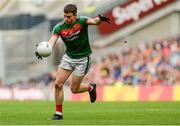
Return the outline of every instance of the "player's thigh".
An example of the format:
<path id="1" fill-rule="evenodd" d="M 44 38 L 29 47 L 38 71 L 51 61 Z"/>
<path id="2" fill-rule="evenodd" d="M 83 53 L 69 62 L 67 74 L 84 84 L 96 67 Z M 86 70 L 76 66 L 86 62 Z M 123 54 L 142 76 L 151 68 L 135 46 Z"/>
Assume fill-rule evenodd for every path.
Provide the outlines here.
<path id="1" fill-rule="evenodd" d="M 61 68 L 59 68 L 57 74 L 55 82 L 57 84 L 64 84 L 65 82 L 71 74 L 72 72 L 72 70 L 68 70 Z"/>
<path id="2" fill-rule="evenodd" d="M 84 75 L 82 76 L 78 76 L 74 74 L 73 73 L 72 79 L 71 88 L 76 89 L 80 87 L 80 83 L 81 84 L 84 77 Z"/>
<path id="3" fill-rule="evenodd" d="M 89 56 L 84 58 L 83 58 L 76 62 L 75 64 L 75 68 L 73 74 L 77 76 L 84 76 L 89 70 L 91 65 L 91 61 Z"/>

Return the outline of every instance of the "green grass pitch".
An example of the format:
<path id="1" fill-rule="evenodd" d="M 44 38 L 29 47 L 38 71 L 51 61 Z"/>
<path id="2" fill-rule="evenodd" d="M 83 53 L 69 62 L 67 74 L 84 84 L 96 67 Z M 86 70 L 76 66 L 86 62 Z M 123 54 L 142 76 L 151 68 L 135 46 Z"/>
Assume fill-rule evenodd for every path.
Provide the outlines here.
<path id="1" fill-rule="evenodd" d="M 94 103 L 84 102 L 65 102 L 63 106 L 64 120 L 58 121 L 47 120 L 54 112 L 54 102 L 38 101 L 24 101 L 20 102 L 16 101 L 0 101 L 0 125 L 127 125 L 125 124 L 132 125 L 139 125 L 143 124 L 150 125 L 166 125 L 166 124 L 170 125 L 175 124 L 173 125 L 180 124 L 180 102 L 98 102 Z"/>

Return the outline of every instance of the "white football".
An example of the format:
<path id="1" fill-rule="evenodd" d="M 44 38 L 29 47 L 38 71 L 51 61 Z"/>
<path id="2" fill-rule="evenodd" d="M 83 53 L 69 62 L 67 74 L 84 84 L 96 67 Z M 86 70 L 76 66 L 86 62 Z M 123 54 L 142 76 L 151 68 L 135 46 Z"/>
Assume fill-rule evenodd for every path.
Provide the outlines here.
<path id="1" fill-rule="evenodd" d="M 50 43 L 48 42 L 42 41 L 44 42 L 39 43 L 37 47 L 37 51 L 40 56 L 44 57 L 48 57 L 52 52 L 52 47 Z"/>

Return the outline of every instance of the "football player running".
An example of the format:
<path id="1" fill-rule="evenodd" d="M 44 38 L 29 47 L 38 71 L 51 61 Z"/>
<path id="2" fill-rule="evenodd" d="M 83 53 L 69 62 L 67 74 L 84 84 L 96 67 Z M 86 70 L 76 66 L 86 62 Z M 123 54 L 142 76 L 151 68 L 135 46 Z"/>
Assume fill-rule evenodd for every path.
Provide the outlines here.
<path id="1" fill-rule="evenodd" d="M 55 83 L 55 97 L 56 111 L 52 118 L 49 119 L 56 120 L 62 120 L 63 118 L 63 113 L 62 109 L 64 97 L 63 90 L 63 86 L 66 81 L 68 78 L 72 73 L 73 72 L 71 85 L 70 85 L 72 93 L 80 93 L 88 91 L 90 96 L 90 100 L 93 104 L 96 100 L 96 84 L 92 83 L 88 85 L 81 84 L 82 80 L 85 75 L 89 70 L 91 64 L 91 60 L 90 56 L 92 52 L 89 42 L 88 31 L 88 26 L 91 25 L 98 25 L 102 22 L 104 22 L 111 23 L 108 21 L 110 21 L 108 17 L 100 15 L 100 13 L 97 17 L 93 18 L 83 17 L 84 16 L 77 17 L 77 6 L 73 4 L 69 4 L 64 7 L 64 20 L 56 25 L 53 30 L 51 38 L 50 37 L 49 42 L 53 48 L 58 38 L 61 37 L 65 45 L 66 49 L 65 53 L 62 58 L 59 67 L 58 67 L 56 79 L 54 83 Z M 43 58 L 37 53 L 39 52 L 35 52 L 36 56 L 39 60 Z"/>

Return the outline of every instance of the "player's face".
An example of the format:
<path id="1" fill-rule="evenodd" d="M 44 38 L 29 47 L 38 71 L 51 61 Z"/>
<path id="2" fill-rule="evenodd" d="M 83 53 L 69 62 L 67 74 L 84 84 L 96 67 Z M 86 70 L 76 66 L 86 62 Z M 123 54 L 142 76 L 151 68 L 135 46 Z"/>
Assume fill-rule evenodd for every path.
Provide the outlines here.
<path id="1" fill-rule="evenodd" d="M 64 17 L 65 21 L 69 24 L 72 24 L 76 19 L 76 15 L 75 15 L 72 13 L 64 13 Z"/>

